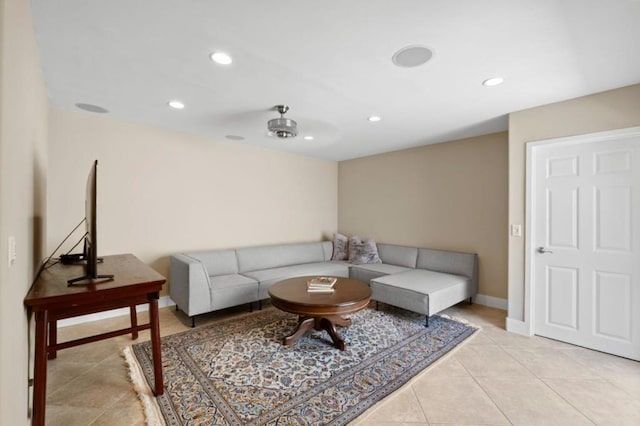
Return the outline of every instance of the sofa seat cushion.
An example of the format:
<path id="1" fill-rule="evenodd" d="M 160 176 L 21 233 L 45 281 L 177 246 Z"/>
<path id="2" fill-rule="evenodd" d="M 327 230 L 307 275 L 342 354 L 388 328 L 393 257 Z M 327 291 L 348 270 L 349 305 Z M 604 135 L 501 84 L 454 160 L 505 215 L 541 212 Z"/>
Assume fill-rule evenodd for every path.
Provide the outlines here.
<path id="1" fill-rule="evenodd" d="M 209 276 L 210 296 L 210 302 L 211 308 L 208 310 L 215 310 L 224 308 L 253 302 L 257 300 L 259 285 L 257 281 L 251 278 L 237 274 L 227 274 L 229 275 Z"/>
<path id="2" fill-rule="evenodd" d="M 383 264 L 372 264 L 350 265 L 350 278 L 356 279 L 364 282 L 369 283 L 372 279 L 391 274 L 414 270 L 411 268 L 381 263 Z"/>
<path id="3" fill-rule="evenodd" d="M 209 276 L 210 284 L 211 289 L 218 289 L 233 288 L 244 285 L 255 286 L 257 289 L 258 282 L 254 279 L 243 275 L 237 274 L 227 274 L 229 275 Z"/>
<path id="4" fill-rule="evenodd" d="M 290 278 L 301 276 L 333 276 L 348 277 L 348 263 L 345 261 L 330 261 L 328 262 L 317 262 L 276 268 L 247 272 L 243 273 L 248 277 L 252 278 L 259 282 L 259 300 L 269 298 L 268 291 L 270 286 L 279 281 Z"/>
<path id="5" fill-rule="evenodd" d="M 427 315 L 432 315 L 471 296 L 469 288 L 470 279 L 466 277 L 427 270 L 417 269 L 376 278 L 371 281 L 372 299 L 415 312 Z"/>

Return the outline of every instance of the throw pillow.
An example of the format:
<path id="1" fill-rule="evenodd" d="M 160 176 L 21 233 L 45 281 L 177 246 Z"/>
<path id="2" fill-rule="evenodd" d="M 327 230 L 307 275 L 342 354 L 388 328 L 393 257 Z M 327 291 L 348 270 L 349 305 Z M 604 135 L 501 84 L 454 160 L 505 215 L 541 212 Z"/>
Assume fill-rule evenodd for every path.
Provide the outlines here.
<path id="1" fill-rule="evenodd" d="M 348 245 L 348 238 L 344 235 L 335 232 L 333 242 L 333 249 L 332 260 L 348 260 L 348 253 L 347 249 Z"/>
<path id="2" fill-rule="evenodd" d="M 361 246 L 362 242 L 359 236 L 355 235 L 356 236 L 349 237 L 348 242 L 349 242 L 348 247 L 348 259 L 354 259 L 356 255 L 357 251 L 357 247 Z"/>
<path id="3" fill-rule="evenodd" d="M 353 264 L 361 264 L 382 263 L 377 250 L 377 246 L 374 240 L 370 239 L 363 241 L 357 236 L 349 239 L 349 261 Z"/>

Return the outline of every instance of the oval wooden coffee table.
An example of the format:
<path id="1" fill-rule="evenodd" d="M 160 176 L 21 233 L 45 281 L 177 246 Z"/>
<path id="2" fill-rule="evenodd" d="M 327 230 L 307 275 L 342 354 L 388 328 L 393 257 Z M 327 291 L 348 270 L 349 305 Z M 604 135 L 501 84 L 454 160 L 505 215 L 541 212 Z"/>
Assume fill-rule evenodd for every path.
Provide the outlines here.
<path id="1" fill-rule="evenodd" d="M 268 290 L 273 305 L 279 309 L 299 316 L 297 329 L 291 334 L 283 338 L 283 345 L 292 345 L 307 331 L 312 329 L 319 330 L 327 330 L 335 346 L 341 350 L 345 350 L 347 344 L 336 330 L 335 325 L 346 327 L 351 325 L 351 320 L 343 316 L 359 311 L 370 303 L 371 291 L 368 285 L 358 280 L 338 277 L 334 287 L 334 292 L 330 294 L 307 292 L 307 282 L 315 276 L 307 276 L 288 279 L 276 283 Z"/>

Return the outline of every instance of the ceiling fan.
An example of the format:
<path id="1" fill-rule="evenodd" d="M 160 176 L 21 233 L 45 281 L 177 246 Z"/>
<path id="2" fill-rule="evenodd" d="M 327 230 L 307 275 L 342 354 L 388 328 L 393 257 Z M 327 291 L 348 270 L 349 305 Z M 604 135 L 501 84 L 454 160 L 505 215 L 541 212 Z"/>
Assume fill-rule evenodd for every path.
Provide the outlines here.
<path id="1" fill-rule="evenodd" d="M 276 105 L 275 109 L 280 113 L 281 117 L 269 120 L 267 124 L 268 130 L 270 134 L 275 136 L 280 139 L 284 139 L 296 137 L 298 134 L 297 125 L 296 121 L 284 117 L 284 114 L 289 111 L 289 106 L 285 105 Z"/>

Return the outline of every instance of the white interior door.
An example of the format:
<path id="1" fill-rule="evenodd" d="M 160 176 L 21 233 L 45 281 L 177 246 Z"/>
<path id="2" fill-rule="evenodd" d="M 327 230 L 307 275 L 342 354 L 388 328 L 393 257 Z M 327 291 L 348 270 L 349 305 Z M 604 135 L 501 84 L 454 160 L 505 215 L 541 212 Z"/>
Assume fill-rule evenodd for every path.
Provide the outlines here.
<path id="1" fill-rule="evenodd" d="M 550 143 L 535 144 L 531 151 L 531 230 L 529 246 L 529 256 L 534 308 L 534 332 L 539 335 L 634 359 L 640 361 L 640 130 L 636 129 L 567 139 Z"/>

